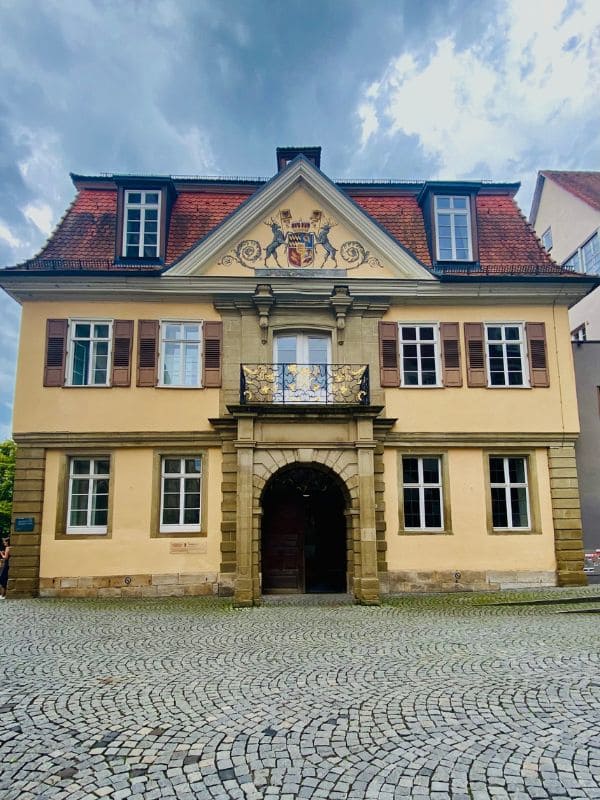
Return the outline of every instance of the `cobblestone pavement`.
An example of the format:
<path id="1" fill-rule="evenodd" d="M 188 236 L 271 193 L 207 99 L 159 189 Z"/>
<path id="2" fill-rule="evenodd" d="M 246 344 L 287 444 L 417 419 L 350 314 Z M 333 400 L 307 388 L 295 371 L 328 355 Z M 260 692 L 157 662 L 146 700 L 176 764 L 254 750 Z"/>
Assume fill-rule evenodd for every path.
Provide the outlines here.
<path id="1" fill-rule="evenodd" d="M 44 798 L 178 799 L 247 798 L 316 799 L 401 798 L 600 798 L 600 616 L 585 610 L 600 607 L 598 586 L 574 592 L 547 592 L 536 597 L 588 596 L 589 604 L 498 607 L 489 603 L 520 597 L 457 595 L 398 599 L 378 609 L 344 605 L 267 607 L 236 611 L 223 601 L 182 599 L 135 601 L 40 600 L 3 602 L 0 699 L 0 796 L 5 800 Z"/>

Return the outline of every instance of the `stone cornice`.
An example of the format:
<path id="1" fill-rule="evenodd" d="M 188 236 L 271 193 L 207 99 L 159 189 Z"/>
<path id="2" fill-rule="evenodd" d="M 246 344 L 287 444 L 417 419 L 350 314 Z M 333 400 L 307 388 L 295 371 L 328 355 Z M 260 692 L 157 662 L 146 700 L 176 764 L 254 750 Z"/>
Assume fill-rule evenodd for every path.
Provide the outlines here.
<path id="1" fill-rule="evenodd" d="M 426 280 L 371 278 L 353 278 L 345 276 L 343 280 L 332 278 L 308 278 L 304 279 L 272 278 L 268 281 L 277 304 L 288 303 L 296 306 L 299 301 L 317 304 L 329 299 L 334 288 L 342 282 L 347 287 L 354 301 L 353 310 L 361 303 L 385 309 L 390 305 L 458 305 L 494 305 L 501 303 L 532 305 L 547 305 L 555 302 L 561 305 L 571 305 L 583 297 L 595 286 L 595 282 L 567 278 L 557 279 L 518 280 L 497 282 L 487 279 L 453 283 Z M 258 285 L 265 282 L 252 277 L 190 276 L 160 276 L 68 275 L 56 276 L 3 272 L 0 276 L 0 284 L 10 296 L 20 302 L 40 300 L 139 301 L 157 302 L 166 300 L 185 302 L 190 300 L 249 305 Z"/>
<path id="2" fill-rule="evenodd" d="M 196 446 L 220 446 L 222 437 L 215 431 L 127 431 L 89 432 L 44 431 L 40 432 L 17 432 L 13 434 L 14 441 L 20 446 L 31 446 L 49 448 L 113 447 L 153 447 L 185 445 Z"/>
<path id="3" fill-rule="evenodd" d="M 386 446 L 407 447 L 433 446 L 446 448 L 455 446 L 466 447 L 480 447 L 484 448 L 497 447 L 523 448 L 573 445 L 580 435 L 576 432 L 501 432 L 478 432 L 474 431 L 462 432 L 406 432 L 390 431 L 381 437 L 385 442 Z"/>

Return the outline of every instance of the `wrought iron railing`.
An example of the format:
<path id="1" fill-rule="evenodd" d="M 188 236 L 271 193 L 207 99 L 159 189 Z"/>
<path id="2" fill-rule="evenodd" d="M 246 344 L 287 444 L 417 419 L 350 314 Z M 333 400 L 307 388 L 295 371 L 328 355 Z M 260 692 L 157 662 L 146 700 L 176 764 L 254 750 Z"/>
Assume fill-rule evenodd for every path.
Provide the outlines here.
<path id="1" fill-rule="evenodd" d="M 367 365 L 348 365 L 278 363 L 276 364 L 249 364 L 241 365 L 240 374 L 240 403 L 245 404 L 298 404 L 369 405 L 369 369 Z"/>

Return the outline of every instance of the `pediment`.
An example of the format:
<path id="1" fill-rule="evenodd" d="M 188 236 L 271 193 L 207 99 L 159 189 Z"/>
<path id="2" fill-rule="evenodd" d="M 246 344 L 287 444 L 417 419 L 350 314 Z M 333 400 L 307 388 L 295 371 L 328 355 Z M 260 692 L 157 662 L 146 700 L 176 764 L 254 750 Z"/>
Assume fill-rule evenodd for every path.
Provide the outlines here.
<path id="1" fill-rule="evenodd" d="M 431 273 L 410 253 L 401 246 L 306 159 L 298 158 L 270 181 L 203 240 L 166 271 L 165 275 L 255 277 L 331 277 L 344 276 L 376 278 L 434 279 Z"/>

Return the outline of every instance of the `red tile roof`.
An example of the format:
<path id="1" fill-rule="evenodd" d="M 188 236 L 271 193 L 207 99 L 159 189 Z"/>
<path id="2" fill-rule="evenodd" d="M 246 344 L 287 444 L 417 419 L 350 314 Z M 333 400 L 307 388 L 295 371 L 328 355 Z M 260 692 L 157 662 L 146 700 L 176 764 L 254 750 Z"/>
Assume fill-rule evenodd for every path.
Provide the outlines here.
<path id="1" fill-rule="evenodd" d="M 360 206 L 407 249 L 411 251 L 425 266 L 431 266 L 431 258 L 427 241 L 422 211 L 418 204 L 416 196 L 369 196 L 359 195 L 352 198 Z M 353 193 L 347 192 L 351 197 Z"/>
<path id="2" fill-rule="evenodd" d="M 500 273 L 509 271 L 510 265 L 515 270 L 525 272 L 533 271 L 562 272 L 563 270 L 555 264 L 541 245 L 532 228 L 526 221 L 512 198 L 505 195 L 487 195 L 483 194 L 476 197 L 478 242 L 479 246 L 479 261 L 484 271 Z"/>
<path id="3" fill-rule="evenodd" d="M 155 271 L 163 268 L 159 265 L 114 263 L 117 220 L 117 190 L 114 184 L 95 186 L 83 185 L 51 237 L 38 256 L 20 267 L 33 270 L 62 269 Z M 448 272 L 469 274 L 566 273 L 550 259 L 516 205 L 510 192 L 500 193 L 485 190 L 476 198 L 479 259 L 478 265 L 452 265 Z M 170 215 L 166 256 L 166 265 L 170 265 L 196 244 L 245 201 L 256 189 L 256 185 L 223 188 L 204 185 L 200 190 L 188 187 L 178 193 Z M 346 187 L 346 193 L 395 239 L 418 258 L 423 264 L 431 268 L 432 263 L 422 211 L 417 199 L 422 183 L 414 188 L 414 193 L 378 190 L 369 195 L 365 185 L 354 191 Z"/>
<path id="4" fill-rule="evenodd" d="M 583 201 L 596 210 L 600 210 L 600 172 L 588 171 L 551 171 L 545 170 L 540 173 L 545 177 L 552 180 L 565 190 Z"/>
<path id="5" fill-rule="evenodd" d="M 169 231 L 166 263 L 171 264 L 194 245 L 244 202 L 249 196 L 251 192 L 245 193 L 227 194 L 218 192 L 204 193 L 181 192 L 178 196 L 171 213 L 171 222 Z"/>

